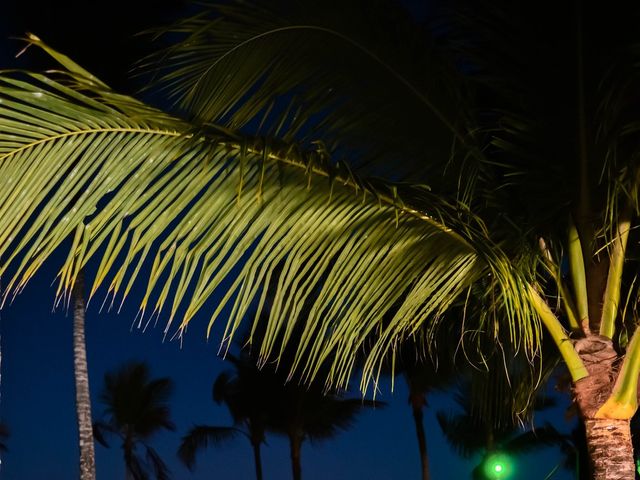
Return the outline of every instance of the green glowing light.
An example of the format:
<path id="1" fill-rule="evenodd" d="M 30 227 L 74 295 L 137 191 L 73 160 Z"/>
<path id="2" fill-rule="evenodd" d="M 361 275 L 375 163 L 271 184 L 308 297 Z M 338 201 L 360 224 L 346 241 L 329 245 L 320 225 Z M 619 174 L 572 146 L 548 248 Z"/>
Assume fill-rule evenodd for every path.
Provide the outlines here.
<path id="1" fill-rule="evenodd" d="M 512 462 L 508 455 L 500 452 L 495 452 L 487 455 L 484 459 L 482 468 L 487 479 L 494 480 L 506 480 L 511 476 L 512 470 Z"/>

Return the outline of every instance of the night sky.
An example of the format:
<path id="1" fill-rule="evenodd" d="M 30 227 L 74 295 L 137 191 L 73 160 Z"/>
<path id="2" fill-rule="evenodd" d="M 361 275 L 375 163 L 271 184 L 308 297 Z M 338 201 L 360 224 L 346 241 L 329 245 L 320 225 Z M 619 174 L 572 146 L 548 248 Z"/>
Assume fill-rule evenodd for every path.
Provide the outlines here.
<path id="1" fill-rule="evenodd" d="M 52 314 L 55 285 L 51 285 L 62 256 L 52 259 L 12 305 L 2 310 L 0 329 L 2 351 L 0 417 L 10 427 L 9 452 L 2 457 L 1 480 L 65 480 L 77 478 L 77 449 L 72 362 L 72 320 L 62 308 Z M 153 376 L 170 376 L 176 384 L 171 406 L 177 432 L 161 434 L 151 441 L 169 465 L 174 479 L 254 479 L 253 460 L 248 442 L 241 437 L 224 448 L 212 449 L 199 456 L 196 472 L 191 475 L 178 461 L 175 454 L 181 437 L 193 424 L 230 425 L 231 420 L 225 407 L 214 404 L 211 399 L 211 386 L 217 375 L 228 366 L 217 357 L 218 337 L 205 338 L 206 319 L 195 319 L 182 346 L 177 342 L 163 341 L 163 323 L 144 332 L 131 327 L 136 311 L 135 301 L 128 302 L 121 313 L 98 313 L 101 298 L 89 307 L 87 322 L 87 346 L 94 419 L 103 410 L 97 399 L 102 387 L 104 373 L 129 360 L 144 360 L 150 364 Z M 117 1 L 101 4 L 99 12 L 92 2 L 24 2 L 21 7 L 16 0 L 0 0 L 0 68 L 18 65 L 12 56 L 22 48 L 20 42 L 8 38 L 31 31 L 119 89 L 125 88 L 126 67 L 141 54 L 140 39 L 129 38 L 137 31 L 165 21 L 187 10 L 179 1 Z M 388 381 L 383 383 L 378 399 L 388 403 L 386 408 L 364 412 L 353 429 L 326 443 L 304 445 L 302 454 L 303 476 L 306 480 L 323 479 L 360 479 L 383 480 L 419 478 L 418 450 L 405 385 L 401 380 L 392 395 Z M 445 444 L 434 414 L 438 410 L 452 407 L 445 394 L 432 395 L 425 417 L 433 479 L 467 479 L 477 460 L 461 460 Z M 288 446 L 285 439 L 270 435 L 263 451 L 265 479 L 290 479 Z M 523 480 L 541 480 L 559 463 L 559 452 L 548 450 L 519 459 L 516 478 Z M 111 450 L 96 445 L 97 476 L 101 479 L 124 478 L 124 466 L 118 442 L 114 440 Z M 553 420 L 560 429 L 567 431 L 573 426 L 562 418 L 568 399 L 560 397 L 558 407 L 545 417 Z M 570 473 L 561 470 L 551 478 L 558 480 L 573 478 Z M 415 2 L 410 5 L 419 15 L 426 10 Z"/>

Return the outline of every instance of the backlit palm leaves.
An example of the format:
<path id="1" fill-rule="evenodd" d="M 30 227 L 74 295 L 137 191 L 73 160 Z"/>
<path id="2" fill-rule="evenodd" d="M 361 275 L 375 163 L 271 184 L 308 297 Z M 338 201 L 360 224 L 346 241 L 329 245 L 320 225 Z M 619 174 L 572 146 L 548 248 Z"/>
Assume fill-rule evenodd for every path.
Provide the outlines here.
<path id="1" fill-rule="evenodd" d="M 431 341 L 444 311 L 453 306 L 462 313 L 461 348 L 471 339 L 475 350 L 486 338 L 510 343 L 510 351 L 534 350 L 540 335 L 534 309 L 547 327 L 571 374 L 591 450 L 605 453 L 618 446 L 624 455 L 592 455 L 596 478 L 628 478 L 632 471 L 630 440 L 614 444 L 593 433 L 600 428 L 616 428 L 628 440 L 628 420 L 637 408 L 640 332 L 637 326 L 638 273 L 634 218 L 638 214 L 637 11 L 603 10 L 576 2 L 548 7 L 510 2 L 460 2 L 442 25 L 422 29 L 394 11 L 393 2 L 353 0 L 352 6 L 273 0 L 261 8 L 242 3 L 215 7 L 168 30 L 174 45 L 146 64 L 178 101 L 180 121 L 113 92 L 68 59 L 48 50 L 70 72 L 54 74 L 55 79 L 8 72 L 0 80 L 0 253 L 7 263 L 0 268 L 15 293 L 70 233 L 76 238 L 61 272 L 61 295 L 69 290 L 79 269 L 93 258 L 99 266 L 93 294 L 102 286 L 120 300 L 137 280 L 148 286 L 142 302 L 142 323 L 159 314 L 178 321 L 177 334 L 200 312 L 214 319 L 229 305 L 232 314 L 222 341 L 227 343 L 248 311 L 266 333 L 259 349 L 260 363 L 280 355 L 303 310 L 308 310 L 293 365 L 303 380 L 310 380 L 326 362 L 330 368 L 329 383 L 345 385 L 360 349 L 366 352 L 364 383 L 377 374 L 381 359 L 423 326 Z M 266 303 L 267 286 L 275 285 L 267 321 L 259 320 Z M 439 61 L 438 37 L 447 39 L 449 62 Z M 370 175 L 412 180 L 411 185 L 372 180 Z"/>
<path id="2" fill-rule="evenodd" d="M 279 353 L 273 346 L 288 338 L 305 303 L 312 303 L 293 365 L 309 380 L 331 354 L 331 383 L 345 385 L 354 365 L 355 353 L 371 333 L 378 333 L 365 367 L 365 379 L 377 374 L 381 358 L 400 341 L 458 300 L 462 302 L 474 282 L 500 302 L 497 312 L 483 328 L 497 335 L 503 315 L 512 341 L 533 349 L 539 333 L 536 321 L 530 319 L 524 279 L 514 273 L 504 254 L 492 245 L 482 224 L 462 206 L 430 194 L 428 188 L 359 178 L 344 163 L 331 160 L 324 149 L 302 150 L 294 144 L 251 137 L 182 122 L 126 96 L 116 94 L 65 57 L 49 50 L 67 70 L 52 76 L 6 72 L 0 78 L 0 257 L 4 259 L 0 273 L 10 273 L 6 297 L 20 290 L 55 249 L 69 236 L 74 239 L 60 272 L 60 297 L 69 292 L 81 268 L 94 258 L 100 265 L 90 293 L 105 285 L 113 299 L 126 297 L 135 281 L 146 282 L 146 293 L 142 299 L 140 323 L 162 313 L 168 320 L 167 333 L 175 317 L 180 322 L 175 331 L 179 334 L 213 295 L 220 299 L 217 309 L 203 309 L 212 323 L 229 303 L 233 310 L 223 341 L 227 343 L 252 305 L 257 305 L 256 320 L 265 305 L 266 284 L 277 284 L 260 352 L 262 361 Z M 383 321 L 383 314 L 402 297 L 401 307 L 390 321 Z M 34 36 L 31 42 L 43 46 Z"/>

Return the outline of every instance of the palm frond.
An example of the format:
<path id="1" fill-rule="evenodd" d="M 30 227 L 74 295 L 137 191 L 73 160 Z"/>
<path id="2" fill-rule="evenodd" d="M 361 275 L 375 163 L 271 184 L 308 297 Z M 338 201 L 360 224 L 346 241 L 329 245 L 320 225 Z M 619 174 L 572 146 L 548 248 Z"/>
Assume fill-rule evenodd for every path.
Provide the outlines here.
<path id="1" fill-rule="evenodd" d="M 616 228 L 618 213 L 631 203 L 637 213 L 638 133 L 638 50 L 635 28 L 640 12 L 637 3 L 607 12 L 590 4 L 570 3 L 553 5 L 553 14 L 529 4 L 501 1 L 463 1 L 457 4 L 445 21 L 450 26 L 452 43 L 469 71 L 469 81 L 477 88 L 478 134 L 488 142 L 487 156 L 493 160 L 501 187 L 493 198 L 514 219 L 542 233 L 553 232 L 556 237 L 563 235 L 567 216 L 586 209 L 589 215 L 603 222 L 600 235 L 611 237 Z"/>
<path id="2" fill-rule="evenodd" d="M 178 457 L 189 470 L 193 470 L 195 466 L 197 452 L 208 447 L 210 445 L 218 445 L 235 438 L 243 432 L 233 427 L 224 427 L 200 425 L 196 425 L 183 437 L 178 452 Z"/>
<path id="3" fill-rule="evenodd" d="M 387 405 L 382 402 L 374 402 L 369 400 L 357 399 L 343 399 L 335 396 L 331 396 L 320 398 L 318 393 L 318 398 L 311 398 L 317 402 L 315 412 L 311 405 L 308 409 L 308 415 L 305 422 L 305 430 L 311 441 L 320 441 L 333 438 L 341 431 L 345 431 L 352 427 L 356 420 L 356 416 L 366 408 L 382 408 Z"/>
<path id="4" fill-rule="evenodd" d="M 151 446 L 145 445 L 147 463 L 151 466 L 153 472 L 156 480 L 170 480 L 170 471 L 160 456 Z"/>
<path id="5" fill-rule="evenodd" d="M 118 434 L 117 430 L 113 428 L 113 426 L 105 422 L 98 421 L 93 423 L 92 427 L 93 431 L 93 435 L 96 441 L 106 448 L 111 448 L 106 440 L 106 434 Z"/>
<path id="6" fill-rule="evenodd" d="M 449 414 L 438 410 L 436 417 L 443 433 L 447 441 L 458 454 L 464 457 L 469 457 L 485 448 L 487 442 L 486 433 L 478 430 L 479 425 L 472 422 L 471 417 L 463 414 Z"/>
<path id="7" fill-rule="evenodd" d="M 504 450 L 514 454 L 524 453 L 528 453 L 540 448 L 566 446 L 570 441 L 568 435 L 561 433 L 550 424 L 546 424 L 533 430 L 524 432 L 505 442 L 501 447 Z"/>
<path id="8" fill-rule="evenodd" d="M 449 162 L 452 149 L 465 146 L 467 134 L 464 119 L 462 76 L 437 54 L 437 47 L 427 28 L 416 24 L 396 2 L 382 0 L 370 1 L 306 3 L 285 0 L 272 2 L 211 2 L 194 16 L 154 32 L 157 37 L 167 34 L 180 40 L 143 62 L 142 68 L 159 74 L 157 84 L 200 122 L 213 122 L 234 129 L 258 124 L 258 134 L 298 141 L 307 146 L 321 140 L 329 152 L 349 151 L 351 164 L 374 163 L 377 170 L 401 178 L 409 172 L 425 172 L 437 162 Z M 356 162 L 357 152 L 367 154 Z"/>
<path id="9" fill-rule="evenodd" d="M 212 397 L 213 401 L 219 404 L 224 401 L 227 396 L 228 396 L 229 390 L 233 385 L 233 375 L 229 372 L 221 372 L 218 376 L 215 381 L 212 388 Z"/>
<path id="10" fill-rule="evenodd" d="M 179 335 L 213 295 L 220 299 L 210 318 L 208 330 L 228 304 L 233 309 L 222 340 L 227 344 L 252 306 L 257 305 L 256 322 L 265 306 L 266 285 L 277 284 L 260 350 L 262 363 L 271 358 L 277 338 L 287 342 L 304 305 L 312 303 L 293 367 L 312 380 L 327 358 L 331 358 L 330 383 L 345 385 L 352 371 L 356 352 L 371 332 L 378 335 L 364 368 L 363 389 L 376 374 L 386 352 L 427 322 L 436 319 L 478 281 L 497 314 L 488 331 L 497 336 L 503 322 L 512 342 L 533 351 L 540 335 L 539 326 L 524 295 L 526 282 L 490 238 L 484 224 L 465 207 L 432 194 L 426 186 L 390 183 L 356 176 L 344 162 L 332 162 L 323 152 L 302 150 L 294 144 L 201 130 L 97 84 L 71 70 L 52 78 L 38 74 L 4 73 L 0 78 L 0 226 L 0 273 L 9 277 L 5 298 L 20 291 L 43 263 L 69 237 L 73 242 L 59 274 L 59 297 L 70 291 L 81 268 L 94 258 L 100 263 L 91 290 L 92 297 L 103 284 L 113 298 L 127 298 L 135 282 L 146 282 L 146 292 L 141 302 L 139 326 L 168 309 L 167 334 L 175 318 L 180 316 Z M 390 322 L 382 317 L 403 295 L 402 303 Z"/>
<path id="11" fill-rule="evenodd" d="M 139 457 L 135 451 L 129 455 L 125 456 L 125 466 L 128 472 L 133 480 L 149 480 L 149 477 L 144 465 L 143 461 Z"/>

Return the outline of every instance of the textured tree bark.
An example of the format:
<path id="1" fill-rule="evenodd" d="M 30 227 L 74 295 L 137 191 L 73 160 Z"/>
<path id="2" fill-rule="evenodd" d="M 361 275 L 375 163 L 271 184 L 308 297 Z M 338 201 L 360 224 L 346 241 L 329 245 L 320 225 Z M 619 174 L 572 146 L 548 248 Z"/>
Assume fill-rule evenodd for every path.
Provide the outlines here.
<path id="1" fill-rule="evenodd" d="M 599 335 L 590 335 L 575 341 L 574 346 L 576 351 L 584 363 L 589 375 L 575 383 L 573 387 L 574 398 L 579 408 L 583 419 L 595 418 L 597 410 L 604 404 L 611 394 L 617 375 L 619 364 L 619 358 L 611 340 Z"/>
<path id="2" fill-rule="evenodd" d="M 593 480 L 633 480 L 635 476 L 635 470 L 629 420 L 597 419 L 587 419 L 585 422 L 588 450 L 591 461 Z"/>
<path id="3" fill-rule="evenodd" d="M 576 382 L 573 389 L 574 397 L 584 421 L 587 444 L 593 480 L 633 480 L 635 476 L 635 466 L 630 431 L 630 419 L 621 420 L 617 419 L 596 418 L 597 412 L 610 396 L 619 370 L 619 358 L 610 339 L 597 335 L 590 335 L 575 342 L 575 347 L 589 372 L 589 376 Z"/>
<path id="4" fill-rule="evenodd" d="M 95 480 L 95 459 L 89 386 L 87 361 L 86 356 L 85 325 L 84 279 L 81 271 L 72 292 L 74 305 L 74 328 L 73 332 L 74 354 L 74 366 L 76 401 L 76 410 L 78 423 L 80 458 L 80 480 Z"/>
<path id="5" fill-rule="evenodd" d="M 427 451 L 426 438 L 423 422 L 423 408 L 426 403 L 423 395 L 415 394 L 411 396 L 410 401 L 412 408 L 418 443 L 421 465 L 421 476 L 422 480 L 430 480 L 429 468 L 429 464 Z"/>

